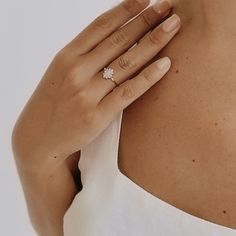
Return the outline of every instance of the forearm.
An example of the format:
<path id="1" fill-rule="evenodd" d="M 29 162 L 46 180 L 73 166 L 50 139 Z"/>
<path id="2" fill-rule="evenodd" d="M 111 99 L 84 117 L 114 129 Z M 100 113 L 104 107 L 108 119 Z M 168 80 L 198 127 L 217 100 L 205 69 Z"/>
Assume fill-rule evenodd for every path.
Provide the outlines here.
<path id="1" fill-rule="evenodd" d="M 53 168 L 49 166 L 42 166 L 38 168 L 31 163 L 24 162 L 24 160 L 29 160 L 29 158 L 19 156 L 17 150 L 14 150 L 14 155 L 16 160 L 18 172 L 20 177 L 26 201 L 29 214 L 32 224 L 38 235 L 47 236 L 58 236 L 63 235 L 63 217 L 65 213 L 72 201 L 75 195 L 78 191 L 72 175 L 67 163 L 62 164 L 56 168 Z"/>

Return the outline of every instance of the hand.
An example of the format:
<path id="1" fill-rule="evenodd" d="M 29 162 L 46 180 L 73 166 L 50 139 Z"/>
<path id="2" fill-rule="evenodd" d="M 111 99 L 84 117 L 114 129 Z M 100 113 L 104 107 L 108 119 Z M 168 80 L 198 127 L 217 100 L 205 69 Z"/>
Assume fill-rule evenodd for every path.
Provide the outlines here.
<path id="1" fill-rule="evenodd" d="M 142 95 L 166 74 L 170 67 L 170 58 L 161 59 L 142 69 L 173 37 L 178 31 L 180 27 L 180 19 L 176 14 L 163 21 L 170 12 L 171 5 L 168 0 L 145 9 L 149 5 L 149 0 L 127 0 L 99 16 L 74 39 L 57 54 L 47 70 L 43 78 L 19 118 L 15 127 L 14 143 L 19 155 L 29 156 L 29 161 L 37 165 L 44 160 L 48 162 L 48 156 L 54 163 L 55 159 L 62 161 L 71 154 L 79 150 L 88 144 L 102 132 L 116 116 L 120 112 Z M 108 67 L 114 69 L 114 79 L 119 86 L 112 81 L 103 79 L 103 67 Z"/>

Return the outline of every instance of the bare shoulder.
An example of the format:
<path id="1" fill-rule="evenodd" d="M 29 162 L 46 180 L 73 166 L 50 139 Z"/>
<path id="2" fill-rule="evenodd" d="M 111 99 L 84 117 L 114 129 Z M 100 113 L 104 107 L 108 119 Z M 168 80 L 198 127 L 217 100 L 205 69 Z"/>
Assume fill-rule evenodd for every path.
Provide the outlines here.
<path id="1" fill-rule="evenodd" d="M 229 66 L 231 61 L 235 61 L 235 52 L 228 48 L 210 49 L 206 41 L 200 41 L 196 44 L 190 43 L 188 39 L 179 35 L 170 46 L 163 50 L 161 56 L 168 55 L 172 60 L 173 64 L 170 72 L 151 89 L 125 110 L 122 123 L 119 151 L 119 166 L 122 172 L 136 183 L 155 196 L 191 214 L 210 221 L 230 227 L 236 228 L 236 188 L 236 168 L 235 164 L 236 148 L 235 142 L 236 138 L 236 110 L 235 106 L 236 98 L 236 85 L 235 80 L 236 70 Z"/>

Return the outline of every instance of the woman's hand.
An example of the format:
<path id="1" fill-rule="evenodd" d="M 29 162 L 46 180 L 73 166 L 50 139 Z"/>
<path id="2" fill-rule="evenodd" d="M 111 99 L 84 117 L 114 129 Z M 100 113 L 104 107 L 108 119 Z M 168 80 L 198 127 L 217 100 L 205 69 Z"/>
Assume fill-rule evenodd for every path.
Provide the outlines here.
<path id="1" fill-rule="evenodd" d="M 54 164 L 56 159 L 62 162 L 70 155 L 88 144 L 103 131 L 116 116 L 121 111 L 128 106 L 161 79 L 170 68 L 170 61 L 167 57 L 157 61 L 140 71 L 173 37 L 180 28 L 180 20 L 178 16 L 174 15 L 162 22 L 169 13 L 171 7 L 169 1 L 164 1 L 159 4 L 148 8 L 135 18 L 133 18 L 149 5 L 149 0 L 127 0 L 101 15 L 56 55 L 46 72 L 42 80 L 21 115 L 15 127 L 14 143 L 20 155 L 26 157 L 31 157 L 25 162 L 34 163 L 38 166 L 50 161 Z M 119 86 L 112 81 L 103 79 L 103 67 L 108 67 L 114 69 L 114 79 Z"/>
<path id="2" fill-rule="evenodd" d="M 143 69 L 148 62 L 167 44 L 180 28 L 180 20 L 175 14 L 161 24 L 170 11 L 171 6 L 167 0 L 153 7 L 148 8 L 135 18 L 148 4 L 149 0 L 126 0 L 107 12 L 101 15 L 56 55 L 38 86 L 18 119 L 13 131 L 12 140 L 13 149 L 25 196 L 32 224 L 39 235 L 45 235 L 56 236 L 63 235 L 63 217 L 71 202 L 78 191 L 67 161 L 72 160 L 71 156 L 89 143 L 105 129 L 118 113 L 129 105 L 163 77 L 170 67 L 170 61 L 167 57 L 158 61 Z M 103 67 L 108 67 L 114 69 L 114 79 L 119 86 L 112 81 L 103 79 Z"/>

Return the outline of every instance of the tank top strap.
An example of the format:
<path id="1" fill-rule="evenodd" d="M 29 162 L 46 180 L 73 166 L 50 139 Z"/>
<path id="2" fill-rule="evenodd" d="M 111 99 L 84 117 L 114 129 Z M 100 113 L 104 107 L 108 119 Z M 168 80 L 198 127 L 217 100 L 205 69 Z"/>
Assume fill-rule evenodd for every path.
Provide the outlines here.
<path id="1" fill-rule="evenodd" d="M 81 172 L 81 179 L 83 186 L 88 181 L 91 183 L 93 179 L 104 178 L 111 178 L 115 177 L 118 173 L 118 153 L 120 132 L 123 113 L 122 110 L 116 117 L 102 133 L 98 136 L 89 144 L 85 147 L 81 149 L 80 162 L 79 160 L 78 167 Z"/>

